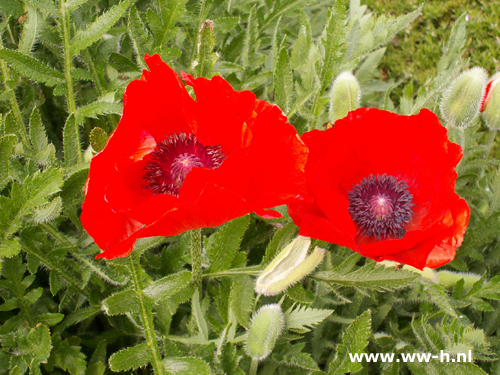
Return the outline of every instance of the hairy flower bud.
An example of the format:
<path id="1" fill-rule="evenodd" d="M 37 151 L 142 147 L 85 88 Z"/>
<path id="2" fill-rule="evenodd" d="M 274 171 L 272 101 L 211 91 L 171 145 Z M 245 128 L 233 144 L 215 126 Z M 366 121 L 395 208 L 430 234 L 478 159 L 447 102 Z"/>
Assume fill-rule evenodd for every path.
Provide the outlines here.
<path id="1" fill-rule="evenodd" d="M 325 250 L 318 247 L 316 247 L 309 257 L 306 258 L 311 241 L 308 237 L 299 236 L 282 250 L 265 269 L 256 281 L 255 288 L 256 292 L 268 296 L 277 295 L 309 274 L 320 264 L 324 257 Z"/>
<path id="2" fill-rule="evenodd" d="M 280 305 L 276 304 L 262 306 L 253 317 L 247 334 L 245 345 L 245 350 L 248 355 L 254 359 L 259 360 L 265 359 L 273 350 L 277 340 L 281 334 L 284 328 L 284 317 Z"/>
<path id="3" fill-rule="evenodd" d="M 500 73 L 496 73 L 492 78 L 487 85 L 486 89 L 481 105 L 480 112 L 482 112 L 482 116 L 487 126 L 491 129 L 500 130 Z"/>
<path id="4" fill-rule="evenodd" d="M 334 122 L 347 116 L 348 113 L 358 108 L 361 97 L 361 92 L 359 83 L 353 74 L 347 71 L 345 71 L 338 75 L 332 86 L 331 93 L 329 114 L 330 116 L 330 123 L 333 124 Z"/>
<path id="5" fill-rule="evenodd" d="M 464 290 L 470 290 L 475 282 L 481 279 L 481 275 L 470 273 L 460 273 L 449 271 L 441 271 L 437 273 L 439 285 L 440 284 L 446 288 L 449 289 L 453 288 L 460 279 L 464 279 Z"/>
<path id="6" fill-rule="evenodd" d="M 486 71 L 479 66 L 461 73 L 444 92 L 441 102 L 441 111 L 442 115 L 451 126 L 464 128 L 469 126 L 476 117 L 480 108 L 484 90 L 486 85 L 487 75 Z"/>

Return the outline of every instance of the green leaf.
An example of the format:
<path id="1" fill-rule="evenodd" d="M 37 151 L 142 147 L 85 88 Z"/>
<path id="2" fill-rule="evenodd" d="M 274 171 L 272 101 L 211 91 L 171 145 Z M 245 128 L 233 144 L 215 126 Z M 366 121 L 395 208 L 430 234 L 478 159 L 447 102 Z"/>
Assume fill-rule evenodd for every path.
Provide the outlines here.
<path id="1" fill-rule="evenodd" d="M 280 252 L 291 242 L 296 235 L 298 230 L 297 226 L 293 222 L 289 222 L 277 231 L 274 235 L 266 249 L 265 254 L 261 263 L 264 266 L 271 262 L 276 256 Z"/>
<path id="2" fill-rule="evenodd" d="M 68 12 L 70 13 L 78 8 L 90 0 L 67 0 L 65 5 Z"/>
<path id="3" fill-rule="evenodd" d="M 75 113 L 76 120 L 78 124 L 82 124 L 85 118 L 97 118 L 101 115 L 112 114 L 121 114 L 123 109 L 122 104 L 98 100 L 79 108 Z"/>
<path id="4" fill-rule="evenodd" d="M 208 340 L 209 335 L 208 326 L 201 308 L 200 301 L 200 297 L 199 290 L 196 290 L 192 298 L 192 313 L 196 321 L 198 328 L 199 332 L 204 339 Z"/>
<path id="5" fill-rule="evenodd" d="M 137 61 L 143 68 L 147 67 L 144 61 L 144 55 L 147 53 L 151 54 L 153 50 L 153 39 L 152 35 L 148 32 L 139 15 L 136 7 L 134 3 L 130 8 L 129 13 L 129 19 L 128 26 L 129 32 L 133 42 L 133 46 L 135 51 L 137 55 Z"/>
<path id="6" fill-rule="evenodd" d="M 319 323 L 332 314 L 334 310 L 322 309 L 318 309 L 310 308 L 305 306 L 299 307 L 294 310 L 291 306 L 285 313 L 285 322 L 286 328 L 297 332 L 302 333 L 309 332 L 313 326 Z"/>
<path id="7" fill-rule="evenodd" d="M 400 114 L 403 115 L 411 115 L 412 113 L 413 101 L 413 87 L 412 82 L 411 82 L 406 85 L 403 95 L 401 99 L 400 108 Z"/>
<path id="8" fill-rule="evenodd" d="M 182 16 L 185 11 L 185 5 L 188 0 L 159 0 L 160 11 L 163 24 L 164 24 L 165 29 L 170 29 L 174 27 L 178 19 Z"/>
<path id="9" fill-rule="evenodd" d="M 7 135 L 0 138 L 0 192 L 8 182 L 9 178 L 9 160 L 12 153 L 13 153 L 14 147 L 17 141 L 17 137 L 14 135 Z"/>
<path id="10" fill-rule="evenodd" d="M 254 281 L 249 275 L 240 275 L 232 279 L 233 281 L 230 294 L 231 308 L 235 316 L 238 323 L 243 327 L 248 328 L 250 320 L 250 316 L 252 309 L 254 297 Z"/>
<path id="11" fill-rule="evenodd" d="M 200 358 L 190 357 L 175 357 L 171 358 L 167 358 L 163 360 L 164 365 L 166 370 L 170 373 L 176 375 L 210 375 L 210 368 L 208 364 Z"/>
<path id="12" fill-rule="evenodd" d="M 109 360 L 109 365 L 111 370 L 115 372 L 133 370 L 139 367 L 146 366 L 152 359 L 152 351 L 146 342 L 135 346 L 124 349 L 112 355 Z"/>
<path id="13" fill-rule="evenodd" d="M 345 273 L 340 270 L 317 272 L 309 277 L 315 280 L 347 287 L 352 287 L 363 288 L 380 291 L 388 291 L 406 287 L 414 283 L 421 276 L 413 272 L 402 270 L 396 270 L 392 268 L 387 268 L 383 266 L 377 266 L 377 262 L 369 262 L 369 263 L 353 272 Z"/>
<path id="14" fill-rule="evenodd" d="M 74 166 L 83 162 L 80 141 L 80 136 L 78 124 L 75 115 L 71 114 L 68 118 L 64 127 L 63 133 L 64 155 L 64 159 L 66 167 L 70 167 Z"/>
<path id="15" fill-rule="evenodd" d="M 63 74 L 60 72 L 51 68 L 43 63 L 34 58 L 17 51 L 5 49 L 0 49 L 0 59 L 2 59 L 6 62 L 13 68 L 23 75 L 37 82 L 42 82 L 50 86 L 65 82 Z"/>
<path id="16" fill-rule="evenodd" d="M 61 325 L 63 329 L 72 325 L 77 324 L 81 322 L 94 316 L 102 311 L 100 307 L 98 306 L 94 306 L 96 307 L 90 307 L 79 310 L 74 312 L 67 316 L 65 320 L 63 321 Z"/>
<path id="17" fill-rule="evenodd" d="M 222 18 L 217 18 L 213 20 L 215 33 L 224 32 L 230 31 L 234 29 L 239 22 L 240 21 L 240 17 L 220 17 Z"/>
<path id="18" fill-rule="evenodd" d="M 6 240 L 0 243 L 0 259 L 5 258 L 10 258 L 19 254 L 21 250 L 21 246 L 18 238 L 11 238 L 13 239 Z"/>
<path id="19" fill-rule="evenodd" d="M 124 14 L 128 6 L 128 0 L 124 0 L 123 2 L 114 6 L 97 18 L 97 20 L 88 25 L 85 30 L 77 30 L 70 47 L 70 54 L 73 55 L 77 54 L 82 50 L 88 47 L 100 39 Z"/>
<path id="20" fill-rule="evenodd" d="M 43 12 L 46 12 L 56 16 L 56 17 L 60 17 L 61 16 L 60 12 L 58 8 L 54 3 L 53 0 L 24 0 L 25 2 L 30 4 L 37 8 L 38 9 Z"/>
<path id="21" fill-rule="evenodd" d="M 187 271 L 183 271 L 178 273 L 167 276 L 155 281 L 147 287 L 143 292 L 155 302 L 158 302 L 166 299 L 176 293 L 180 291 L 188 285 L 191 280 L 191 272 Z"/>
<path id="22" fill-rule="evenodd" d="M 34 150 L 38 153 L 44 150 L 48 145 L 48 140 L 46 134 L 38 109 L 35 107 L 31 114 L 29 126 L 29 132 L 31 140 Z"/>
<path id="23" fill-rule="evenodd" d="M 110 65 L 118 71 L 121 72 L 135 72 L 140 71 L 140 68 L 131 60 L 125 56 L 118 54 L 119 53 L 112 52 L 109 59 Z"/>
<path id="24" fill-rule="evenodd" d="M 46 325 L 50 327 L 55 325 L 61 322 L 64 318 L 64 314 L 56 313 L 46 313 L 44 314 L 38 315 L 36 318 L 38 322 Z"/>
<path id="25" fill-rule="evenodd" d="M 206 242 L 205 246 L 207 255 L 210 261 L 210 266 L 207 272 L 216 272 L 229 269 L 236 254 L 239 249 L 242 238 L 250 222 L 250 216 L 246 215 L 226 223 L 219 231 L 211 235 Z"/>
<path id="26" fill-rule="evenodd" d="M 371 334 L 371 313 L 369 309 L 356 318 L 354 322 L 350 324 L 346 331 L 342 337 L 342 343 L 337 346 L 336 351 L 337 354 L 332 362 L 330 362 L 328 375 L 341 375 L 349 372 L 353 373 L 362 369 L 363 367 L 361 363 L 351 361 L 348 354 L 351 353 L 361 353 L 368 344 L 368 339 Z"/>
<path id="27" fill-rule="evenodd" d="M 338 70 L 339 58 L 345 48 L 345 34 L 346 36 L 345 23 L 346 10 L 343 0 L 336 0 L 331 11 L 329 11 L 327 24 L 324 30 L 321 42 L 322 42 L 324 51 L 323 56 L 323 63 L 320 80 L 323 90 L 329 85 L 333 77 Z"/>
<path id="28" fill-rule="evenodd" d="M 32 5 L 26 4 L 25 8 L 27 13 L 25 21 L 23 23 L 23 29 L 21 38 L 19 42 L 18 49 L 19 52 L 29 55 L 37 38 L 39 32 L 39 28 L 42 24 L 42 20 L 36 9 Z"/>
<path id="29" fill-rule="evenodd" d="M 140 311 L 141 307 L 139 296 L 137 295 L 136 291 L 132 290 L 127 290 L 118 292 L 105 299 L 102 303 L 102 307 L 106 314 L 111 316 L 114 315 L 130 313 L 136 313 Z"/>
<path id="30" fill-rule="evenodd" d="M 45 171 L 36 173 L 26 178 L 23 183 L 23 190 L 22 188 L 23 200 L 21 214 L 28 214 L 32 208 L 48 203 L 48 197 L 60 191 L 63 183 L 62 172 L 57 169 L 46 169 Z"/>
<path id="31" fill-rule="evenodd" d="M 46 223 L 56 219 L 60 215 L 62 208 L 62 201 L 61 197 L 56 197 L 49 203 L 43 206 L 39 207 L 35 209 L 31 218 L 30 217 L 30 221 L 37 224 Z"/>
<path id="32" fill-rule="evenodd" d="M 294 91 L 293 80 L 293 75 L 289 60 L 288 53 L 285 46 L 285 43 L 282 43 L 278 57 L 275 70 L 273 75 L 274 77 L 274 83 L 275 99 L 278 106 L 286 113 L 288 113 L 293 103 L 293 95 Z"/>

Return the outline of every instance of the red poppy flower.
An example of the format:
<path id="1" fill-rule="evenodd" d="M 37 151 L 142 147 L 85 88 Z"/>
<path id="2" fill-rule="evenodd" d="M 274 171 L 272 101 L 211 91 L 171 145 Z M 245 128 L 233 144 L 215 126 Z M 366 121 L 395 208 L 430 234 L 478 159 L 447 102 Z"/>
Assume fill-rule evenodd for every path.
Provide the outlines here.
<path id="1" fill-rule="evenodd" d="M 416 116 L 403 116 L 380 110 L 363 108 L 349 113 L 347 117 L 336 122 L 334 127 L 325 131 L 314 130 L 303 135 L 302 139 L 309 148 L 309 157 L 306 166 L 306 177 L 308 193 L 302 200 L 288 204 L 290 216 L 300 228 L 300 234 L 344 246 L 376 261 L 391 260 L 411 265 L 420 269 L 427 267 L 436 268 L 454 259 L 456 249 L 462 243 L 470 212 L 466 202 L 457 195 L 454 190 L 457 175 L 455 167 L 463 155 L 460 146 L 448 141 L 447 132 L 433 113 L 424 109 Z"/>
<path id="2" fill-rule="evenodd" d="M 276 212 L 263 209 L 283 204 L 304 190 L 304 171 L 308 150 L 279 108 L 257 99 L 251 91 L 235 91 L 223 78 L 216 76 L 210 80 L 183 74 L 184 81 L 195 90 L 196 100 L 192 99 L 176 73 L 156 55 L 150 57 L 146 55 L 146 61 L 151 71 L 145 71 L 141 79 L 130 83 L 124 95 L 124 107 L 122 119 L 104 149 L 92 159 L 85 194 L 81 219 L 84 227 L 104 252 L 97 256 L 109 259 L 125 256 L 130 253 L 137 238 L 156 236 L 173 236 L 192 229 L 218 226 L 228 221 L 252 212 L 267 218 L 281 216 Z"/>

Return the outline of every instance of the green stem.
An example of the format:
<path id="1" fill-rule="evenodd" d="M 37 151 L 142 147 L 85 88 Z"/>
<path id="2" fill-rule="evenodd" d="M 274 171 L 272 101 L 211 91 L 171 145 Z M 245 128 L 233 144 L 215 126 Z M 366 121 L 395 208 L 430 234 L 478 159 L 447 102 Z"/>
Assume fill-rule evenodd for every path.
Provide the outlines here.
<path id="1" fill-rule="evenodd" d="M 250 370 L 249 375 L 255 375 L 257 374 L 258 364 L 258 360 L 252 358 Z"/>
<path id="2" fill-rule="evenodd" d="M 23 120 L 14 89 L 9 88 L 6 82 L 12 79 L 11 78 L 8 66 L 3 60 L 0 60 L 0 66 L 4 80 L 5 84 L 6 92 L 11 108 L 15 121 L 17 122 L 21 133 L 21 137 L 24 144 L 29 146 L 29 140 L 27 132 Z M 0 49 L 3 49 L 3 43 L 0 37 Z"/>
<path id="3" fill-rule="evenodd" d="M 487 150 L 485 154 L 485 157 L 487 157 L 490 153 L 495 144 L 495 141 L 498 130 L 494 129 L 490 129 L 487 134 L 485 142 L 486 147 L 487 145 Z"/>
<path id="4" fill-rule="evenodd" d="M 133 282 L 141 307 L 140 313 L 144 331 L 148 345 L 152 353 L 152 360 L 151 362 L 155 375 L 166 375 L 165 368 L 163 364 L 154 329 L 153 316 L 151 305 L 147 303 L 143 290 L 142 280 L 135 267 L 140 267 L 139 263 L 136 266 L 135 262 L 140 263 L 140 258 L 133 255 L 129 256 L 130 262 L 130 267 L 133 278 Z"/>
<path id="5" fill-rule="evenodd" d="M 191 230 L 191 249 L 190 247 L 192 262 L 192 280 L 196 290 L 198 288 L 200 299 L 202 296 L 202 254 L 201 233 L 201 229 Z"/>
<path id="6" fill-rule="evenodd" d="M 60 0 L 60 10 L 62 17 L 62 33 L 64 45 L 64 71 L 68 94 L 67 97 L 68 111 L 70 115 L 76 113 L 76 104 L 73 83 L 71 75 L 72 63 L 72 56 L 70 50 L 70 36 L 69 15 L 66 8 L 66 0 Z"/>
<path id="7" fill-rule="evenodd" d="M 202 274 L 202 278 L 211 278 L 228 276 L 247 275 L 254 276 L 259 275 L 262 271 L 261 266 L 250 266 L 252 267 L 235 268 L 224 271 L 217 272 L 211 273 L 204 273 Z"/>

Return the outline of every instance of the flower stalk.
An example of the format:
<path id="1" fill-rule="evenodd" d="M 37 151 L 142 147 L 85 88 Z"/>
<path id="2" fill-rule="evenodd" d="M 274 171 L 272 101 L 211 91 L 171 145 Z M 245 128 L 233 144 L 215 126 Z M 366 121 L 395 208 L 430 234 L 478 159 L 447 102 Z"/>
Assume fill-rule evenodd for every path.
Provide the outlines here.
<path id="1" fill-rule="evenodd" d="M 141 308 L 140 313 L 147 344 L 151 351 L 151 362 L 155 375 L 166 375 L 165 366 L 164 368 L 154 329 L 152 306 L 147 300 L 147 298 L 143 291 L 142 280 L 138 272 L 136 267 L 140 267 L 140 257 L 132 255 L 130 258 L 130 268 L 133 279 L 134 287 L 138 297 Z"/>
<path id="2" fill-rule="evenodd" d="M 192 279 L 195 289 L 199 290 L 199 295 L 201 299 L 202 293 L 202 254 L 201 233 L 201 229 L 196 229 L 191 231 L 191 244 L 190 248 L 192 261 Z"/>

